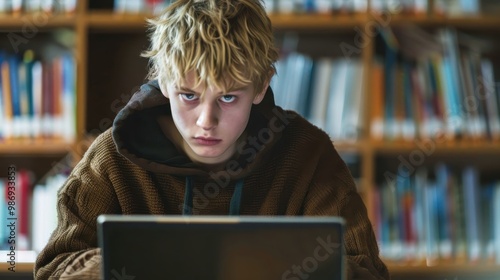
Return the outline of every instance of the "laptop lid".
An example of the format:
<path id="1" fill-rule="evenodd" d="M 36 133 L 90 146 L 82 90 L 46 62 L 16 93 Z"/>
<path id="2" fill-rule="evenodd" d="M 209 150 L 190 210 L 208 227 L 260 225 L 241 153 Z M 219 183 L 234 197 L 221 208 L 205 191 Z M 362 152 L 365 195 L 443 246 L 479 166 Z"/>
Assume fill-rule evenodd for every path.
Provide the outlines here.
<path id="1" fill-rule="evenodd" d="M 101 215 L 98 219 L 98 240 L 103 259 L 102 274 L 104 280 L 136 279 L 182 279 L 191 280 L 200 279 L 235 280 L 258 279 L 262 280 L 281 279 L 285 280 L 316 279 L 341 280 L 345 279 L 345 265 L 343 239 L 344 225 L 343 219 L 338 217 L 290 217 L 242 216 L 238 217 L 224 216 L 173 216 L 131 215 Z"/>

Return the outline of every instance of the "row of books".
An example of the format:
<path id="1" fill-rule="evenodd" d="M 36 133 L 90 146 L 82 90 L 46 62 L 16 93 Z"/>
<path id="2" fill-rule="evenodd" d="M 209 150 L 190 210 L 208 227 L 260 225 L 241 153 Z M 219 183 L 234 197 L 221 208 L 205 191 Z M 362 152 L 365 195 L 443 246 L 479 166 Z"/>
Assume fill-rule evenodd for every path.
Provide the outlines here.
<path id="1" fill-rule="evenodd" d="M 264 0 L 266 10 L 270 13 L 293 13 L 302 12 L 325 13 L 366 13 L 369 7 L 368 0 L 352 0 L 348 1 L 342 0 Z M 78 0 L 2 0 L 0 3 L 0 14 L 5 13 L 11 13 L 16 14 L 36 12 L 40 11 L 62 13 L 74 13 L 78 4 Z M 423 14 L 429 13 L 431 7 L 428 0 L 371 0 L 371 11 L 380 12 Z M 481 1 L 477 0 L 434 0 L 434 12 L 439 15 L 451 16 L 472 15 L 478 15 L 481 11 Z M 114 0 L 114 10 L 118 12 L 131 13 L 158 13 L 175 0 Z"/>
<path id="2" fill-rule="evenodd" d="M 382 12 L 389 12 L 393 14 L 410 14 L 420 15 L 430 14 L 432 9 L 435 14 L 447 16 L 476 15 L 480 13 L 481 4 L 479 0 L 434 0 L 433 6 L 429 0 L 371 0 L 370 5 L 368 0 L 354 0 L 350 1 L 340 0 L 264 0 L 266 8 L 269 13 L 298 13 L 307 12 L 327 14 L 344 13 L 367 13 L 369 6 L 371 12 L 379 13 Z"/>
<path id="3" fill-rule="evenodd" d="M 465 16 L 478 15 L 482 13 L 482 9 L 481 5 L 483 1 L 479 0 L 434 0 L 434 13 L 437 15 L 441 15 L 450 17 L 457 16 Z M 498 5 L 498 3 L 495 4 Z"/>
<path id="4" fill-rule="evenodd" d="M 415 173 L 410 175 L 406 172 L 386 176 L 386 181 L 381 183 L 375 190 L 374 208 L 376 215 L 376 233 L 380 246 L 381 254 L 384 258 L 402 261 L 420 261 L 425 260 L 430 263 L 440 260 L 450 260 L 454 261 L 500 263 L 500 182 L 481 183 L 478 170 L 474 167 L 467 167 L 462 170 L 455 170 L 444 164 L 438 164 L 433 170 L 426 168 L 417 169 Z"/>
<path id="5" fill-rule="evenodd" d="M 481 0 L 371 0 L 371 11 L 376 12 L 389 12 L 393 14 L 401 14 L 424 15 L 433 14 L 439 16 L 448 16 L 446 17 L 477 15 L 481 13 Z"/>
<path id="6" fill-rule="evenodd" d="M 50 59 L 44 60 L 37 59 L 33 51 L 27 50 L 22 57 L 0 51 L 0 63 L 1 67 L 0 82 L 0 141 L 6 141 L 25 138 L 59 138 L 71 143 L 75 139 L 76 131 L 76 64 L 73 55 L 69 53 L 62 53 Z"/>
<path id="7" fill-rule="evenodd" d="M 39 253 L 47 243 L 52 232 L 57 227 L 57 192 L 67 179 L 67 172 L 63 172 L 47 176 L 43 180 L 34 185 L 35 179 L 30 171 L 26 170 L 18 170 L 16 176 L 16 187 L 14 191 L 15 199 L 14 210 L 8 210 L 9 203 L 12 204 L 12 193 L 9 194 L 7 186 L 7 178 L 0 178 L 0 211 L 0 218 L 4 221 L 15 221 L 16 227 L 14 233 L 7 227 L 0 228 L 0 250 L 8 250 L 12 244 L 9 240 L 15 239 L 17 251 L 32 250 Z M 9 219 L 10 218 L 15 218 L 15 220 Z"/>
<path id="8" fill-rule="evenodd" d="M 395 31 L 387 30 L 382 31 L 385 44 L 382 57 L 375 61 L 372 71 L 372 99 L 371 134 L 373 139 L 382 140 L 428 138 L 445 135 L 449 139 L 469 138 L 474 139 L 500 139 L 500 87 L 495 78 L 493 62 L 482 55 L 480 44 L 462 34 L 463 43 L 455 30 L 447 28 L 439 31 L 435 36 L 427 34 L 415 27 Z M 466 43 L 475 46 L 467 47 Z"/>
<path id="9" fill-rule="evenodd" d="M 30 238 L 30 221 L 31 215 L 30 211 L 31 207 L 31 201 L 30 201 L 33 178 L 32 174 L 26 170 L 19 170 L 15 169 L 11 172 L 9 168 L 9 172 L 12 180 L 8 180 L 8 178 L 0 178 L 0 218 L 3 224 L 13 224 L 13 227 L 3 226 L 0 229 L 0 250 L 6 250 L 15 245 L 16 250 L 28 250 L 30 246 L 29 240 Z"/>
<path id="10" fill-rule="evenodd" d="M 10 14 L 19 15 L 25 13 L 45 12 L 48 13 L 74 13 L 76 9 L 78 0 L 2 0 L 0 3 L 0 14 Z"/>
<path id="11" fill-rule="evenodd" d="M 298 53 L 291 53 L 276 62 L 277 74 L 270 83 L 275 95 L 276 104 L 286 109 L 293 110 L 297 112 L 330 135 L 335 140 L 355 140 L 359 138 L 362 132 L 364 111 L 362 107 L 363 101 L 363 86 L 364 68 L 360 59 L 350 58 L 329 58 L 313 59 L 308 56 Z"/>
<path id="12" fill-rule="evenodd" d="M 268 13 L 318 13 L 322 14 L 349 13 L 367 13 L 369 5 L 368 0 L 352 0 L 348 1 L 342 0 L 263 0 L 264 5 Z M 376 12 L 406 13 L 415 14 L 425 14 L 429 13 L 430 5 L 428 0 L 371 0 L 371 11 Z M 115 0 L 114 5 L 114 11 L 128 13 L 157 13 L 174 1 L 172 0 Z M 479 0 L 435 0 L 434 4 L 434 8 L 437 14 L 443 15 L 454 16 L 466 14 L 478 14 L 480 10 Z"/>
<path id="13" fill-rule="evenodd" d="M 57 225 L 57 191 L 61 188 L 68 177 L 67 173 L 57 173 L 45 177 L 43 181 L 37 183 L 33 188 L 33 192 L 31 198 L 31 206 L 30 211 L 31 215 L 31 234 L 29 235 L 31 239 L 30 249 L 38 253 L 44 248 Z"/>
<path id="14" fill-rule="evenodd" d="M 329 13 L 333 11 L 355 11 L 366 12 L 367 6 L 367 0 L 354 0 L 350 1 L 338 0 L 263 0 L 264 5 L 268 13 L 275 13 L 308 12 Z M 129 13 L 152 13 L 154 14 L 159 12 L 173 2 L 175 0 L 114 0 L 114 10 L 118 12 Z"/>
<path id="15" fill-rule="evenodd" d="M 354 0 L 350 1 L 338 0 L 264 0 L 264 3 L 267 13 L 304 13 L 302 12 L 310 13 L 321 13 L 328 14 L 333 12 L 337 12 L 341 13 L 345 12 L 349 13 L 352 12 L 367 12 L 368 0 Z"/>

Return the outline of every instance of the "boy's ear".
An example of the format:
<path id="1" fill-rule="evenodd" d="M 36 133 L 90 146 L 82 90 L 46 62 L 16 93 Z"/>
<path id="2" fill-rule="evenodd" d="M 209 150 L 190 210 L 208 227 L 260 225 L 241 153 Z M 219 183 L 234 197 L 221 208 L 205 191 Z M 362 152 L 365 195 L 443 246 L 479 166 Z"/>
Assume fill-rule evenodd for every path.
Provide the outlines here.
<path id="1" fill-rule="evenodd" d="M 261 92 L 260 92 L 254 97 L 253 104 L 258 105 L 264 98 L 270 83 L 272 76 L 271 72 L 269 76 L 269 77 L 265 83 Z"/>
<path id="2" fill-rule="evenodd" d="M 165 84 L 160 82 L 159 81 L 159 86 L 161 91 L 163 95 L 164 96 L 168 99 L 169 98 L 167 88 Z"/>
<path id="3" fill-rule="evenodd" d="M 267 89 L 269 85 L 269 83 L 266 83 L 264 86 L 262 91 L 260 92 L 254 97 L 253 104 L 258 105 L 264 98 L 267 91 Z"/>

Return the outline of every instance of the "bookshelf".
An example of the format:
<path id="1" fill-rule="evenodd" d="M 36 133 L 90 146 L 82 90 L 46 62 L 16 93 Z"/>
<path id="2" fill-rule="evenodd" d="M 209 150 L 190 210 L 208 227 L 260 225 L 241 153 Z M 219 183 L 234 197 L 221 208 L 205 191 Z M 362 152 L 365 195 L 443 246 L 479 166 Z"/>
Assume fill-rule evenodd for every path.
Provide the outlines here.
<path id="1" fill-rule="evenodd" d="M 76 12 L 70 15 L 50 15 L 42 26 L 38 26 L 42 34 L 61 29 L 71 29 L 74 33 L 74 53 L 77 62 L 76 97 L 76 140 L 70 143 L 59 140 L 0 142 L 0 166 L 5 170 L 10 163 L 33 170 L 37 178 L 41 178 L 59 159 L 72 151 L 77 157 L 82 155 L 81 151 L 88 141 L 86 134 L 97 134 L 107 129 L 118 111 L 142 82 L 146 73 L 147 61 L 139 56 L 140 52 L 148 47 L 145 19 L 148 14 L 118 14 L 101 6 L 92 0 L 79 0 Z M 335 147 L 342 154 L 355 155 L 359 160 L 358 172 L 360 177 L 358 181 L 360 193 L 368 208 L 370 218 L 375 225 L 376 218 L 375 199 L 377 184 L 385 171 L 397 172 L 399 156 L 407 157 L 413 152 L 420 149 L 416 142 L 400 140 L 391 141 L 374 139 L 370 134 L 371 113 L 373 101 L 371 76 L 375 57 L 381 55 L 377 48 L 377 36 L 369 37 L 353 56 L 360 60 L 364 70 L 363 81 L 363 100 L 361 109 L 364 113 L 359 138 L 355 141 L 333 139 Z M 344 54 L 338 47 L 343 41 L 352 45 L 358 30 L 363 29 L 377 21 L 377 15 L 368 12 L 349 14 L 289 14 L 271 13 L 270 17 L 275 29 L 278 44 L 290 33 L 297 35 L 300 41 L 297 50 L 314 56 L 331 55 L 339 58 Z M 433 154 L 426 157 L 423 164 L 432 168 L 438 162 L 450 163 L 454 166 L 463 167 L 471 163 L 487 176 L 500 180 L 496 159 L 500 154 L 500 142 L 482 139 L 453 141 L 434 141 Z M 492 263 L 472 263 L 465 261 L 435 261 L 431 263 L 386 260 L 394 279 L 491 279 L 500 275 L 500 266 Z M 496 15 L 443 17 L 431 13 L 418 15 L 391 15 L 388 27 L 402 27 L 410 23 L 428 31 L 444 27 L 453 27 L 468 33 L 481 34 L 493 42 L 500 25 L 500 18 Z M 22 30 L 32 15 L 27 14 L 22 16 L 0 15 L 0 33 Z M 32 264 L 21 264 L 18 269 L 26 272 L 32 270 Z M 496 69 L 500 66 L 500 59 L 492 58 Z M 1 265 L 0 275 L 6 270 Z"/>

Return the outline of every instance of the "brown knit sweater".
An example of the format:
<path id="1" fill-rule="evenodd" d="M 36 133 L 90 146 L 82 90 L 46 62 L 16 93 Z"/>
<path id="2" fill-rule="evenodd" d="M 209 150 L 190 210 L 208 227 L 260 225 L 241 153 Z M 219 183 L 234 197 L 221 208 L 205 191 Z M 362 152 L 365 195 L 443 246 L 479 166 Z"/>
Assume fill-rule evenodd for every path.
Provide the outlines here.
<path id="1" fill-rule="evenodd" d="M 348 258 L 348 274 L 351 279 L 389 279 L 387 268 L 380 259 L 376 240 L 363 203 L 355 188 L 350 172 L 334 148 L 328 136 L 298 115 L 275 106 L 270 88 L 263 102 L 253 107 L 246 135 L 236 155 L 225 167 L 215 171 L 207 170 L 191 162 L 177 147 L 170 136 L 161 129 L 157 122 L 168 121 L 170 115 L 168 100 L 160 93 L 156 83 L 150 83 L 143 86 L 116 118 L 113 128 L 99 136 L 70 175 L 58 194 L 58 225 L 47 245 L 37 258 L 35 269 L 35 279 L 98 279 L 100 275 L 100 252 L 97 248 L 96 217 L 101 214 L 181 214 L 183 209 L 186 177 L 192 178 L 193 188 L 192 214 L 227 215 L 236 182 L 243 179 L 243 189 L 239 213 L 243 215 L 317 215 L 342 216 L 346 221 L 345 247 Z M 214 195 L 213 189 L 206 186 L 218 186 L 218 194 Z"/>

